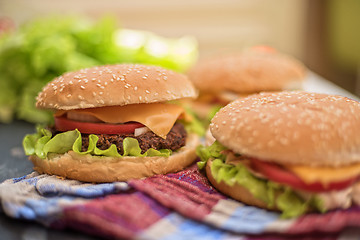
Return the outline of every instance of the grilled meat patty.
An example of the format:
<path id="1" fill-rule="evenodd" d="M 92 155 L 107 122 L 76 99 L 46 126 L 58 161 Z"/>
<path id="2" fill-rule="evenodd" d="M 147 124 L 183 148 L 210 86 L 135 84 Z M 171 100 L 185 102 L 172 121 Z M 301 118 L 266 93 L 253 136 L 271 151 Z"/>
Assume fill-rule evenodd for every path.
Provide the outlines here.
<path id="1" fill-rule="evenodd" d="M 141 153 L 145 153 L 148 149 L 152 148 L 156 150 L 165 149 L 170 149 L 174 151 L 184 146 L 186 141 L 187 133 L 184 127 L 181 123 L 175 123 L 175 124 L 168 134 L 167 133 L 166 140 L 158 136 L 151 131 L 145 133 L 138 136 L 134 136 L 134 134 L 96 134 L 99 138 L 96 146 L 100 149 L 104 150 L 108 148 L 113 144 L 115 144 L 119 153 L 123 155 L 123 141 L 126 137 L 130 137 L 136 139 L 139 143 L 141 149 Z M 82 134 L 82 151 L 86 151 L 88 149 L 89 141 L 89 134 Z M 54 128 L 49 129 L 52 131 L 54 135 L 58 133 Z"/>

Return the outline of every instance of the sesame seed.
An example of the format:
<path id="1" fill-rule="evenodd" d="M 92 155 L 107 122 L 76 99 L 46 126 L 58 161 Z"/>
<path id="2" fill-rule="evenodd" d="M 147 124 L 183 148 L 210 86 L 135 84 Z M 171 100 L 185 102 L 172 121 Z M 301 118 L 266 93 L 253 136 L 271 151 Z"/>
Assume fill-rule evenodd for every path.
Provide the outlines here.
<path id="1" fill-rule="evenodd" d="M 80 88 L 82 89 L 86 89 L 84 88 L 86 87 L 81 85 Z"/>
<path id="2" fill-rule="evenodd" d="M 149 90 L 145 90 L 146 93 L 150 94 L 150 91 Z"/>
<path id="3" fill-rule="evenodd" d="M 273 147 L 275 144 L 276 143 L 272 140 L 271 140 L 266 144 L 270 147 Z"/>
<path id="4" fill-rule="evenodd" d="M 298 139 L 300 134 L 298 133 L 300 132 L 295 131 L 294 133 L 293 131 L 293 136 L 294 140 Z"/>
<path id="5" fill-rule="evenodd" d="M 134 88 L 135 92 L 138 88 L 136 85 Z"/>
<path id="6" fill-rule="evenodd" d="M 286 138 L 280 138 L 280 143 L 284 145 L 287 145 L 289 142 L 290 141 Z"/>

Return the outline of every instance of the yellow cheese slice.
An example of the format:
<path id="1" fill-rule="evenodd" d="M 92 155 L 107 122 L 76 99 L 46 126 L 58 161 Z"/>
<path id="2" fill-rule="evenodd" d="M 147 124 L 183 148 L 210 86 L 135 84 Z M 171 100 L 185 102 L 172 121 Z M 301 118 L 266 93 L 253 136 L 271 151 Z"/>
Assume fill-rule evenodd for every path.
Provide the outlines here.
<path id="1" fill-rule="evenodd" d="M 339 167 L 318 167 L 296 166 L 283 166 L 294 173 L 301 178 L 304 182 L 309 183 L 320 182 L 325 185 L 332 182 L 337 182 L 347 180 L 351 178 L 356 177 L 360 175 L 360 163 L 356 163 L 351 165 Z"/>
<path id="2" fill-rule="evenodd" d="M 122 123 L 132 121 L 138 122 L 143 124 L 160 137 L 165 138 L 173 126 L 175 122 L 184 111 L 182 107 L 174 104 L 158 103 L 151 103 L 147 104 L 134 104 L 122 106 L 112 106 L 95 108 L 91 108 L 71 110 L 67 111 L 61 110 L 55 113 L 55 116 L 60 116 L 68 112 L 73 111 L 77 113 L 90 115 L 95 117 L 106 123 Z"/>

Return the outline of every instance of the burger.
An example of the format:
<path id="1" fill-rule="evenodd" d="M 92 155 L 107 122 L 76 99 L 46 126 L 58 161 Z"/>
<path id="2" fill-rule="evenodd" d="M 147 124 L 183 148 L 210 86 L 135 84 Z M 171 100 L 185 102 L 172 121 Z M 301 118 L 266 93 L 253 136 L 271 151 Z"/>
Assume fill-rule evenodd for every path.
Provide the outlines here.
<path id="1" fill-rule="evenodd" d="M 191 124 L 191 120 L 183 109 L 176 101 L 180 99 L 197 97 L 197 91 L 185 75 L 154 66 L 129 64 L 98 66 L 64 74 L 49 82 L 38 95 L 36 104 L 37 108 L 54 110 L 54 125 L 38 128 L 37 133 L 28 135 L 23 139 L 23 145 L 26 153 L 34 165 L 34 169 L 38 172 L 86 182 L 102 182 L 125 181 L 130 179 L 148 177 L 153 175 L 179 171 L 194 162 L 196 158 L 195 149 L 198 143 L 198 136 L 186 130 L 186 124 Z"/>
<path id="2" fill-rule="evenodd" d="M 235 100 L 220 110 L 211 121 L 210 130 L 216 141 L 209 147 L 200 146 L 197 151 L 201 159 L 198 166 L 205 171 L 210 183 L 221 192 L 243 203 L 261 208 L 282 212 L 282 216 L 287 218 L 299 216 L 307 212 L 323 212 L 334 209 L 346 209 L 353 205 L 360 205 L 360 140 L 359 136 L 360 128 L 360 103 L 342 96 L 297 91 L 285 92 L 254 94 L 242 99 Z"/>
<path id="3" fill-rule="evenodd" d="M 255 46 L 236 53 L 219 53 L 200 60 L 188 73 L 190 79 L 199 91 L 199 97 L 191 103 L 191 107 L 198 117 L 208 123 L 214 115 L 219 109 L 237 98 L 264 91 L 300 90 L 306 75 L 306 69 L 302 63 L 291 56 L 283 54 L 268 46 Z"/>

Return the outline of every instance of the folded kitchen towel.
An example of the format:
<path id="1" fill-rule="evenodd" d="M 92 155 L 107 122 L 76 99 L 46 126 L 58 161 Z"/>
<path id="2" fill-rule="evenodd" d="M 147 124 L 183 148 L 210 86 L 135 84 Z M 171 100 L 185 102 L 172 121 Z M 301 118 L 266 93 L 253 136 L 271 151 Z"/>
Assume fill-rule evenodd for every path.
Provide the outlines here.
<path id="1" fill-rule="evenodd" d="M 211 187 L 207 180 L 197 169 L 195 165 L 185 170 L 174 174 L 156 176 L 144 179 L 102 184 L 93 184 L 59 178 L 55 176 L 41 175 L 35 172 L 20 178 L 9 179 L 0 184 L 0 198 L 2 209 L 7 215 L 13 218 L 30 220 L 39 222 L 51 228 L 61 229 L 70 228 L 90 234 L 110 239 L 259 239 L 290 239 L 296 235 L 311 237 L 322 237 L 328 239 L 338 239 L 343 238 L 345 234 L 356 234 L 353 229 L 360 227 L 360 208 L 356 207 L 346 210 L 337 210 L 322 214 L 313 213 L 294 219 L 281 219 L 279 214 L 254 207 L 248 206 L 224 196 Z M 342 231 L 354 227 L 351 231 Z"/>

